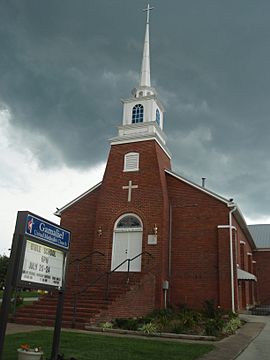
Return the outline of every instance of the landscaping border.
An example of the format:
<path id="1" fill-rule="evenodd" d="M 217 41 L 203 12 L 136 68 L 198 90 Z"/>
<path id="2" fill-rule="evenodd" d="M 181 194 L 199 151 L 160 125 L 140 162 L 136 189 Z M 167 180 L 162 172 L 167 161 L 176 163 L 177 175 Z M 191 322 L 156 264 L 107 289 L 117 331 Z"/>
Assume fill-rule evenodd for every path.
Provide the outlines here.
<path id="1" fill-rule="evenodd" d="M 144 336 L 147 337 L 156 337 L 174 339 L 194 340 L 207 341 L 216 341 L 220 340 L 220 339 L 214 336 L 194 335 L 190 334 L 186 334 L 164 333 L 156 333 L 146 334 L 142 331 L 126 330 L 122 329 L 106 328 L 99 327 L 91 325 L 86 325 L 84 329 L 88 331 L 99 332 L 103 332 L 126 335 Z"/>

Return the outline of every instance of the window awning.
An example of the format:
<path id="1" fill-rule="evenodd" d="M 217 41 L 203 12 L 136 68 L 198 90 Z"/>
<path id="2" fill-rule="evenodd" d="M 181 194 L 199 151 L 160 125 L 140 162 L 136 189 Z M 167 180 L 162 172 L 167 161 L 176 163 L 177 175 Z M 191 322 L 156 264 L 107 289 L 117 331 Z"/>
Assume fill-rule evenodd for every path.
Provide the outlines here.
<path id="1" fill-rule="evenodd" d="M 238 268 L 237 271 L 237 276 L 238 280 L 246 280 L 257 281 L 257 280 L 256 276 L 248 272 Z"/>

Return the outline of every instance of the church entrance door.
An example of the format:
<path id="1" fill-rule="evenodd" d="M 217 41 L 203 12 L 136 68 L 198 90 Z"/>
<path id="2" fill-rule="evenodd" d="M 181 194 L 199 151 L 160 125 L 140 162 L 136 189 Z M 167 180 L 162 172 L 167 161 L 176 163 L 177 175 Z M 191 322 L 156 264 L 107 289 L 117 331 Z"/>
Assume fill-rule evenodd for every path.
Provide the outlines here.
<path id="1" fill-rule="evenodd" d="M 116 271 L 128 271 L 128 261 L 123 262 L 127 259 L 131 259 L 138 255 L 142 253 L 142 225 L 140 220 L 136 215 L 129 214 L 117 220 L 114 232 L 112 252 L 111 270 L 113 270 L 119 265 L 124 262 L 124 264 L 119 267 Z M 141 255 L 139 257 L 130 262 L 130 271 L 135 272 L 141 272 Z"/>

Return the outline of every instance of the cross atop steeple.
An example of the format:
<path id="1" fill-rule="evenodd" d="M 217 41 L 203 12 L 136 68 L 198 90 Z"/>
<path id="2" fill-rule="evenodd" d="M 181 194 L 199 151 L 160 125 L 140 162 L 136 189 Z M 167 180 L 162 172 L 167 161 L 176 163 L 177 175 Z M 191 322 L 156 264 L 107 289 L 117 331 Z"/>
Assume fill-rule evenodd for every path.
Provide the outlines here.
<path id="1" fill-rule="evenodd" d="M 146 9 L 143 9 L 144 12 L 147 12 L 147 17 L 146 24 L 149 24 L 150 10 L 153 10 L 154 8 L 155 7 L 150 7 L 150 5 L 148 4 Z"/>

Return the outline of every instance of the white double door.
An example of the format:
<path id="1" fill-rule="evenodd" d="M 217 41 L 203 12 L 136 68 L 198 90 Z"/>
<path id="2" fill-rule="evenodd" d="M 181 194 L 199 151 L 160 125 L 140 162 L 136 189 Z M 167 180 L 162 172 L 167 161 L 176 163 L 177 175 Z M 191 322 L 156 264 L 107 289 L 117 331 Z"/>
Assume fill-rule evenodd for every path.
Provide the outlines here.
<path id="1" fill-rule="evenodd" d="M 124 271 L 122 272 L 128 271 L 128 261 L 125 262 L 125 260 L 133 258 L 142 253 L 142 231 L 115 231 L 114 234 L 112 253 L 111 271 L 113 270 L 124 261 L 124 263 L 115 271 Z M 141 272 L 141 256 L 138 256 L 137 258 L 130 262 L 130 271 L 135 272 Z"/>

